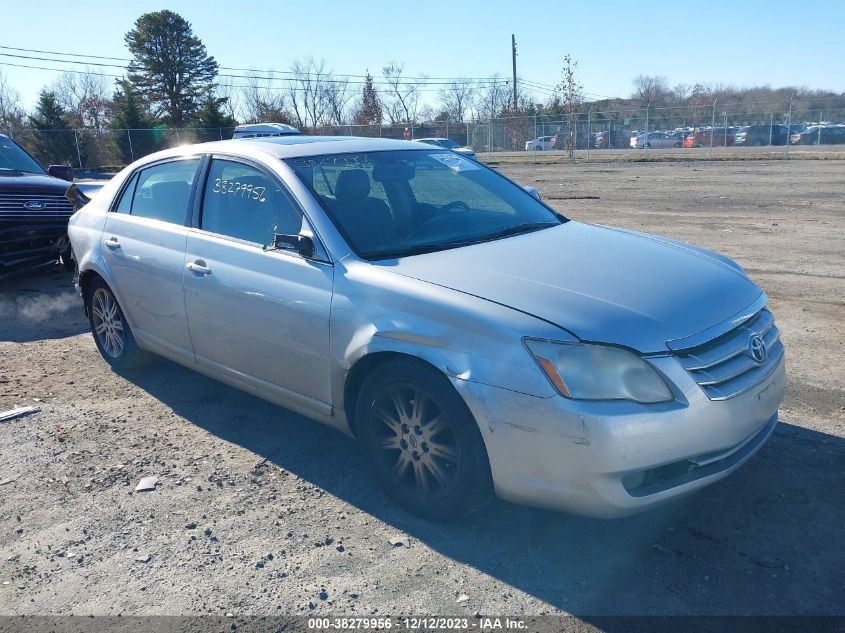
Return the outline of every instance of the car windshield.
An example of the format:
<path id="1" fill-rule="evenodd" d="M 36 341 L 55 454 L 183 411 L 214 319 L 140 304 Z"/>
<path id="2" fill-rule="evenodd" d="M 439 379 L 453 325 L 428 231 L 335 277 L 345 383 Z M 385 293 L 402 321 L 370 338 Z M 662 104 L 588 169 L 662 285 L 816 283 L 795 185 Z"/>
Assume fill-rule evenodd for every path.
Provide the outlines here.
<path id="1" fill-rule="evenodd" d="M 28 173 L 41 174 L 45 173 L 41 165 L 18 146 L 15 142 L 8 138 L 4 137 L 0 137 L 0 171 L 14 171 Z"/>
<path id="2" fill-rule="evenodd" d="M 452 149 L 462 147 L 457 143 L 449 139 L 443 139 L 439 140 L 439 144 L 444 147 L 448 149 Z"/>
<path id="3" fill-rule="evenodd" d="M 434 150 L 403 150 L 318 156 L 289 159 L 288 163 L 315 196 L 358 255 L 369 260 L 393 258 L 459 247 L 559 225 L 566 220 L 520 187 L 487 167 L 454 153 Z"/>

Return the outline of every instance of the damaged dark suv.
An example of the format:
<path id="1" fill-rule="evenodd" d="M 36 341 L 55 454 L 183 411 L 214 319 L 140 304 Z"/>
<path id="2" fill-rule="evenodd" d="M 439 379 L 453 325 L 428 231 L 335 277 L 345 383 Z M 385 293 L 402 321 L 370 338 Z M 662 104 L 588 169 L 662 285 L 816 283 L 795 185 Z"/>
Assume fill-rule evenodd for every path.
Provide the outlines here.
<path id="1" fill-rule="evenodd" d="M 65 195 L 73 176 L 71 167 L 53 164 L 47 172 L 29 153 L 7 136 L 0 133 L 0 279 L 19 271 L 50 266 L 60 260 L 66 269 L 73 270 L 70 244 L 67 235 L 68 220 L 74 210 Z"/>

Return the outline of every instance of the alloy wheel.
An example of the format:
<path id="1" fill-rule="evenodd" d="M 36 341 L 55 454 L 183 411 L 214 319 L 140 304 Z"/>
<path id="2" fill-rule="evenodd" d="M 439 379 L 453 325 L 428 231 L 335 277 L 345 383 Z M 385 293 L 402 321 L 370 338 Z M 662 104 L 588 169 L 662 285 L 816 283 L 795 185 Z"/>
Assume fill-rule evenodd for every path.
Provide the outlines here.
<path id="1" fill-rule="evenodd" d="M 93 329 L 102 350 L 111 358 L 118 359 L 121 355 L 125 346 L 123 319 L 116 301 L 110 292 L 103 288 L 97 288 L 93 294 L 90 307 L 91 311 Z"/>
<path id="2" fill-rule="evenodd" d="M 445 412 L 429 394 L 414 385 L 396 383 L 384 386 L 379 392 L 373 402 L 370 413 L 379 424 L 375 424 L 374 445 L 383 469 L 388 472 L 404 494 L 416 495 L 428 501 L 442 499 L 452 493 L 458 485 L 461 473 L 462 455 L 453 423 Z"/>

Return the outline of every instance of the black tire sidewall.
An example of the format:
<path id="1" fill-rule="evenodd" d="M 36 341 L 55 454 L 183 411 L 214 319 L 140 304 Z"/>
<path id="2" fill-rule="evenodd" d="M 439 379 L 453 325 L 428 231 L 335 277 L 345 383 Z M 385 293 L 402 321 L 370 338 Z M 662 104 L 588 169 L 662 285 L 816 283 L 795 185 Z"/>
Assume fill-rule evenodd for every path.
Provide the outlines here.
<path id="1" fill-rule="evenodd" d="M 424 364 L 411 361 L 394 361 L 380 366 L 366 378 L 360 390 L 356 406 L 357 433 L 360 445 L 373 471 L 374 476 L 391 499 L 407 511 L 424 519 L 442 521 L 456 520 L 472 509 L 474 500 L 482 495 L 489 486 L 489 467 L 483 441 L 476 422 L 463 400 L 442 373 Z M 413 384 L 418 386 L 432 398 L 449 418 L 461 451 L 460 471 L 457 487 L 445 498 L 435 501 L 425 501 L 407 494 L 380 464 L 374 444 L 375 421 L 369 413 L 377 391 L 392 384 Z"/>

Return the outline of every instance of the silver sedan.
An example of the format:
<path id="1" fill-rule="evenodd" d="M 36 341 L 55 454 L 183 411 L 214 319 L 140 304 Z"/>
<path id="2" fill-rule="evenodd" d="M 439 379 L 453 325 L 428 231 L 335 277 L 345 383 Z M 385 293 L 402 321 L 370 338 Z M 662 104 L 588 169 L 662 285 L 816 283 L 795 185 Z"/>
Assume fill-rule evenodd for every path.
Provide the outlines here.
<path id="1" fill-rule="evenodd" d="M 71 219 L 69 232 L 78 268 L 77 282 L 100 354 L 119 372 L 139 365 L 153 352 L 359 438 L 377 481 L 399 505 L 420 516 L 440 520 L 461 515 L 491 488 L 506 500 L 596 516 L 617 517 L 640 511 L 693 492 L 728 475 L 762 447 L 777 423 L 785 382 L 784 350 L 764 294 L 735 262 L 707 250 L 651 235 L 571 221 L 540 201 L 536 191 L 520 187 L 481 164 L 440 148 L 402 141 L 298 136 L 221 142 L 182 147 L 151 155 L 125 168 Z"/>

